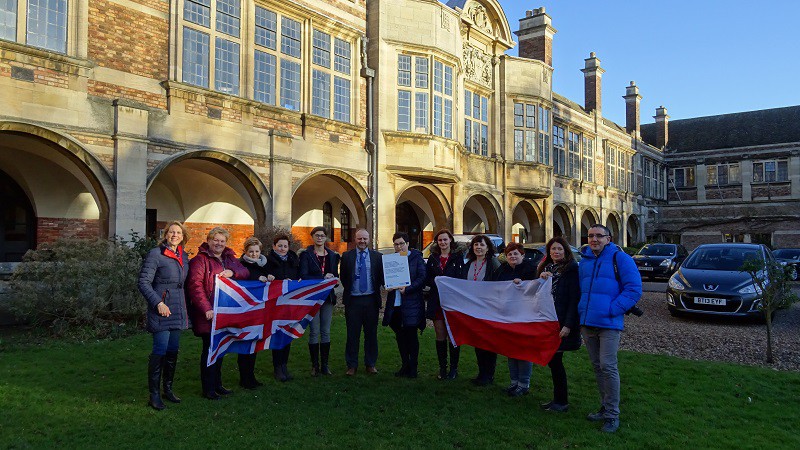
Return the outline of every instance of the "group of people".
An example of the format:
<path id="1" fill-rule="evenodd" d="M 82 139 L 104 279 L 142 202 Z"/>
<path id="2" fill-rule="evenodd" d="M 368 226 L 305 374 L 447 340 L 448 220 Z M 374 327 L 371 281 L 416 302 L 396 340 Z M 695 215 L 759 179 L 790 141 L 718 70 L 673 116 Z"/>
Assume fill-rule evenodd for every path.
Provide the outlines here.
<path id="1" fill-rule="evenodd" d="M 567 241 L 561 237 L 552 238 L 538 267 L 525 259 L 522 244 L 510 243 L 504 248 L 505 260 L 502 264 L 490 239 L 484 235 L 474 235 L 464 254 L 459 249 L 450 230 L 436 232 L 430 257 L 425 261 L 420 251 L 409 248 L 409 236 L 401 231 L 393 235 L 394 251 L 408 255 L 410 285 L 388 289 L 382 324 L 394 330 L 401 363 L 394 376 L 413 378 L 418 377 L 419 335 L 430 319 L 434 324 L 439 380 L 457 379 L 461 348 L 450 343 L 435 277 L 445 276 L 474 281 L 509 281 L 518 284 L 525 280 L 552 278 L 552 294 L 560 328 L 561 345 L 549 363 L 553 382 L 553 400 L 541 405 L 545 411 L 566 412 L 569 406 L 566 370 L 563 363 L 563 352 L 577 350 L 584 342 L 594 370 L 602 405 L 586 419 L 603 422 L 602 431 L 613 432 L 619 428 L 619 377 L 617 355 L 624 314 L 641 298 L 641 281 L 633 260 L 612 243 L 609 228 L 596 224 L 588 231 L 589 245 L 582 252 L 581 265 L 577 264 Z M 180 221 L 167 224 L 163 241 L 146 256 L 139 277 L 139 288 L 147 302 L 147 328 L 154 338 L 148 366 L 149 405 L 159 411 L 165 408 L 164 400 L 175 403 L 181 402 L 172 389 L 181 331 L 190 326 L 203 343 L 200 358 L 200 377 L 204 396 L 212 401 L 232 392 L 221 384 L 222 356 L 212 366 L 207 366 L 213 310 L 214 284 L 218 276 L 244 280 L 322 279 L 339 278 L 342 287 L 346 324 L 345 360 L 347 377 L 357 374 L 362 333 L 364 344 L 364 369 L 367 374 L 377 374 L 378 344 L 377 331 L 384 279 L 381 253 L 370 248 L 370 234 L 365 228 L 355 231 L 355 248 L 340 255 L 327 247 L 327 229 L 318 226 L 310 232 L 313 244 L 298 255 L 290 249 L 290 238 L 284 234 L 274 237 L 271 251 L 265 254 L 262 242 L 254 236 L 247 239 L 240 259 L 227 244 L 231 234 L 221 227 L 213 228 L 190 261 L 185 250 L 188 234 Z M 337 296 L 332 291 L 309 326 L 309 348 L 312 376 L 330 375 L 331 320 Z M 516 398 L 529 393 L 533 362 L 507 358 L 511 383 L 504 392 Z M 493 384 L 498 354 L 475 346 L 478 374 L 472 381 L 477 387 Z M 237 355 L 241 387 L 251 390 L 261 385 L 255 375 L 256 354 Z M 271 352 L 275 379 L 284 382 L 293 379 L 287 368 L 290 346 Z"/>

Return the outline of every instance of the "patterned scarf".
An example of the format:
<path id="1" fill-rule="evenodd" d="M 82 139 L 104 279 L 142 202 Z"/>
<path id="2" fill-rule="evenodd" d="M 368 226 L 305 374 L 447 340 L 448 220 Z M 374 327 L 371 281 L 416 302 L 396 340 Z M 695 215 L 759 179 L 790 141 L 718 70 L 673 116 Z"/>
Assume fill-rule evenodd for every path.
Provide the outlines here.
<path id="1" fill-rule="evenodd" d="M 557 263 L 553 262 L 545 266 L 545 271 L 549 272 L 553 274 L 552 279 L 552 287 L 551 294 L 555 295 L 558 285 L 561 280 L 562 275 L 567 266 L 566 262 Z"/>

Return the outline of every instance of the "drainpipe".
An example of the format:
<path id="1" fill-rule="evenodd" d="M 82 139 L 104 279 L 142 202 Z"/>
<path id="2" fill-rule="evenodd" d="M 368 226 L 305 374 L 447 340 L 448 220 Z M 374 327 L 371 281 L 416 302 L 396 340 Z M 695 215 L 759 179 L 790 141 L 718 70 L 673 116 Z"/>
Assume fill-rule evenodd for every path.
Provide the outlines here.
<path id="1" fill-rule="evenodd" d="M 367 217 L 371 220 L 371 225 L 372 244 L 373 248 L 377 248 L 378 236 L 378 213 L 377 209 L 378 195 L 377 171 L 378 169 L 378 149 L 377 144 L 374 140 L 374 128 L 373 121 L 374 99 L 373 85 L 375 74 L 375 70 L 368 67 L 367 53 L 369 38 L 362 35 L 361 42 L 361 57 L 362 61 L 361 76 L 366 79 L 367 84 L 366 93 L 366 139 L 365 150 L 368 155 L 368 197 L 365 203 Z"/>

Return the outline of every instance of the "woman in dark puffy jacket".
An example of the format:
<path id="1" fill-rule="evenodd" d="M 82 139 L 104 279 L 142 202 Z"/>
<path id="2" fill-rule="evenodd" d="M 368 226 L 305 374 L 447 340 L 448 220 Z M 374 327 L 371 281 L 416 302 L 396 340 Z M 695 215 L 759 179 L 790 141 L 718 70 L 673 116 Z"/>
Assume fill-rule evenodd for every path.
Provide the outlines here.
<path id="1" fill-rule="evenodd" d="M 327 237 L 326 227 L 319 226 L 312 229 L 310 233 L 314 244 L 308 247 L 299 255 L 300 263 L 300 278 L 305 280 L 312 279 L 327 279 L 339 277 L 339 263 L 341 258 L 338 253 L 326 247 Z M 311 375 L 315 377 L 319 375 L 332 375 L 328 365 L 330 349 L 330 329 L 332 320 L 333 310 L 336 303 L 336 295 L 332 289 L 328 298 L 323 304 L 309 326 L 309 352 L 312 365 Z"/>
<path id="2" fill-rule="evenodd" d="M 285 235 L 278 235 L 273 240 L 272 250 L 266 255 L 262 254 L 263 243 L 256 237 L 249 237 L 245 243 L 245 252 L 242 256 L 241 262 L 250 272 L 250 279 L 265 282 L 271 282 L 275 280 L 299 280 L 299 260 L 297 254 L 289 249 L 289 237 Z M 291 344 L 279 350 L 272 350 L 272 359 L 275 379 L 282 382 L 293 379 L 287 367 Z M 255 354 L 250 355 L 239 355 L 239 367 L 243 387 L 249 385 L 256 387 L 262 385 L 254 377 Z"/>
<path id="3" fill-rule="evenodd" d="M 460 347 L 449 345 L 448 336 L 438 290 L 435 280 L 436 276 L 445 276 L 455 278 L 460 278 L 464 261 L 464 254 L 457 251 L 457 245 L 451 232 L 446 229 L 442 229 L 434 236 L 430 255 L 426 263 L 426 279 L 425 284 L 429 289 L 427 303 L 426 318 L 432 320 L 434 325 L 436 348 L 439 365 L 439 373 L 437 378 L 441 380 L 457 378 L 460 355 Z M 448 348 L 450 359 L 450 367 L 448 372 Z"/>
<path id="4" fill-rule="evenodd" d="M 145 258 L 139 274 L 138 287 L 147 302 L 147 330 L 153 335 L 153 343 L 148 366 L 148 384 L 150 396 L 149 405 L 157 410 L 163 410 L 165 406 L 160 394 L 160 386 L 162 378 L 164 396 L 169 402 L 177 403 L 181 401 L 172 391 L 173 382 L 177 361 L 181 331 L 189 327 L 189 323 L 184 289 L 189 267 L 189 259 L 184 247 L 189 238 L 186 230 L 180 222 L 175 221 L 168 224 L 164 230 L 164 238 L 160 245 L 149 252 Z"/>
<path id="5" fill-rule="evenodd" d="M 540 263 L 537 269 L 539 276 L 545 279 L 552 276 L 552 292 L 557 316 L 560 326 L 561 345 L 548 364 L 550 368 L 553 382 L 553 400 L 541 405 L 543 410 L 558 412 L 566 412 L 568 408 L 568 394 L 566 370 L 563 364 L 563 352 L 578 350 L 581 344 L 578 307 L 581 295 L 579 280 L 578 264 L 575 260 L 568 242 L 563 237 L 555 237 L 546 244 L 545 256 Z"/>
<path id="6" fill-rule="evenodd" d="M 532 264 L 524 259 L 524 249 L 520 243 L 512 242 L 507 245 L 504 251 L 507 260 L 496 271 L 494 277 L 495 281 L 512 281 L 517 284 L 524 280 L 532 280 L 537 278 L 536 267 Z M 512 397 L 518 397 L 526 394 L 529 392 L 533 363 L 509 357 L 508 362 L 509 371 L 511 382 L 505 393 Z"/>
<path id="7" fill-rule="evenodd" d="M 202 392 L 207 399 L 216 400 L 232 392 L 223 386 L 221 376 L 223 357 L 219 357 L 211 367 L 207 366 L 207 360 L 211 339 L 211 328 L 214 315 L 213 307 L 216 276 L 238 279 L 248 279 L 249 271 L 241 265 L 233 250 L 226 246 L 231 234 L 222 227 L 215 227 L 207 234 L 207 241 L 200 246 L 197 254 L 190 262 L 187 283 L 190 305 L 190 312 L 194 334 L 202 339 L 202 348 L 200 360 Z"/>
<path id="8" fill-rule="evenodd" d="M 426 323 L 424 302 L 422 296 L 422 290 L 425 285 L 425 264 L 423 260 L 422 253 L 415 249 L 408 249 L 409 242 L 408 234 L 402 232 L 394 233 L 393 242 L 395 253 L 407 253 L 411 285 L 393 289 L 388 292 L 383 319 L 383 326 L 390 326 L 395 333 L 399 352 L 401 359 L 401 367 L 394 375 L 400 377 L 416 378 L 418 374 L 419 341 L 417 331 L 424 330 Z"/>

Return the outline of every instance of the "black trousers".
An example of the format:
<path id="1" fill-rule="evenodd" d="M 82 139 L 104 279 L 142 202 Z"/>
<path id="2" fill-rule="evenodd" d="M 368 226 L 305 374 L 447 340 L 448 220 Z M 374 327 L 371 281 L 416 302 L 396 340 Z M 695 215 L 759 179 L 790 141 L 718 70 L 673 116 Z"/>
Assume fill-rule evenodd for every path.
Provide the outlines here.
<path id="1" fill-rule="evenodd" d="M 218 357 L 215 363 L 210 366 L 206 366 L 210 344 L 210 334 L 205 334 L 200 336 L 202 340 L 202 348 L 200 360 L 200 372 L 202 388 L 204 393 L 214 392 L 218 388 L 222 387 L 221 375 L 223 359 L 223 356 Z"/>
<path id="2" fill-rule="evenodd" d="M 362 328 L 364 335 L 364 361 L 366 366 L 376 366 L 378 352 L 377 329 L 380 297 L 376 294 L 361 296 L 351 296 L 345 308 L 345 312 L 347 335 L 345 350 L 345 359 L 348 368 L 357 368 Z"/>
<path id="3" fill-rule="evenodd" d="M 479 348 L 475 348 L 475 352 L 479 371 L 477 378 L 482 379 L 493 380 L 496 367 L 497 353 L 485 350 Z"/>
<path id="4" fill-rule="evenodd" d="M 400 308 L 395 308 L 392 314 L 390 325 L 391 329 L 395 332 L 398 348 L 401 359 L 402 367 L 416 373 L 419 353 L 419 341 L 417 331 L 419 327 L 413 326 L 403 326 L 403 316 Z"/>
<path id="5" fill-rule="evenodd" d="M 290 353 L 291 343 L 282 349 L 278 350 L 272 350 L 272 356 L 273 366 L 277 368 L 280 366 L 288 363 L 289 355 Z"/>
<path id="6" fill-rule="evenodd" d="M 568 392 L 566 371 L 563 362 L 563 352 L 556 352 L 548 365 L 551 371 L 553 386 L 553 402 L 559 404 L 564 405 L 568 404 Z"/>

